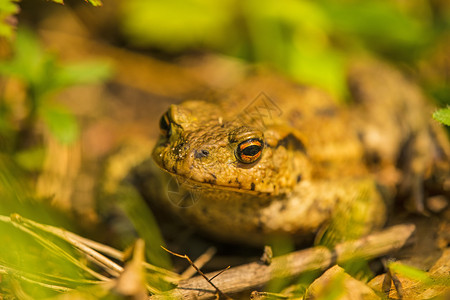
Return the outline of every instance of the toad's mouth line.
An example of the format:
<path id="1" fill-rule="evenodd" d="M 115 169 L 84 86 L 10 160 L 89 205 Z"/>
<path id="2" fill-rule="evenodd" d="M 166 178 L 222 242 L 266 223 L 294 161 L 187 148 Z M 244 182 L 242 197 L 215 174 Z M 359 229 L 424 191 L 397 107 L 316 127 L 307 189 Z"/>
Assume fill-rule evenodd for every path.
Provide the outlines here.
<path id="1" fill-rule="evenodd" d="M 203 188 L 210 188 L 225 191 L 230 191 L 238 193 L 246 194 L 263 195 L 270 195 L 270 193 L 257 191 L 252 190 L 247 188 L 234 186 L 230 186 L 219 184 L 214 180 L 209 181 L 200 181 L 196 180 L 191 177 L 189 177 L 171 172 L 165 169 L 162 170 L 171 175 L 176 181 L 178 185 L 191 190 L 200 190 Z"/>

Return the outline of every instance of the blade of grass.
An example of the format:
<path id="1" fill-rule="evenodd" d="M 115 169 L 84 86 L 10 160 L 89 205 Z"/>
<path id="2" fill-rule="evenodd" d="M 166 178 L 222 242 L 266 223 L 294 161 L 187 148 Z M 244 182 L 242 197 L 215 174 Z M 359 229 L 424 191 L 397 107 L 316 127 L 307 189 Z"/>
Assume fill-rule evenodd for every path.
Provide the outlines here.
<path id="1" fill-rule="evenodd" d="M 104 268 L 107 272 L 116 277 L 123 271 L 123 268 L 109 259 L 75 239 L 70 236 L 67 231 L 54 227 L 50 228 L 46 226 L 22 217 L 16 214 L 12 216 L 12 219 L 16 220 L 31 230 L 35 229 L 39 229 L 43 231 L 54 235 L 70 244 L 81 252 L 87 255 L 88 258 L 94 263 Z"/>
<path id="2" fill-rule="evenodd" d="M 22 271 L 16 270 L 12 268 L 0 265 L 0 274 L 6 275 L 8 276 L 12 276 L 18 279 L 50 289 L 59 292 L 68 292 L 72 290 L 71 288 L 66 287 L 53 284 L 50 284 L 42 282 L 41 281 L 30 278 L 35 276 L 37 275 L 30 274 L 26 274 L 28 273 Z"/>
<path id="3" fill-rule="evenodd" d="M 35 238 L 37 242 L 54 254 L 68 261 L 99 280 L 105 281 L 109 281 L 110 279 L 104 276 L 89 268 L 74 257 L 66 251 L 54 243 L 33 231 L 21 224 L 21 216 L 15 215 L 11 217 L 0 216 L 0 221 L 8 223 Z"/>
<path id="4" fill-rule="evenodd" d="M 75 285 L 79 286 L 80 285 L 94 285 L 100 282 L 96 280 L 80 279 L 76 279 L 44 273 L 31 273 L 23 270 L 19 270 L 5 262 L 0 260 L 0 273 L 3 269 L 3 271 L 20 275 L 25 276 L 29 278 L 43 283 L 59 285 L 66 287 L 69 287 Z"/>
<path id="5" fill-rule="evenodd" d="M 122 272 L 122 268 L 104 256 L 99 253 L 100 252 L 105 254 L 120 261 L 124 262 L 124 253 L 111 247 L 88 239 L 63 229 L 48 225 L 41 224 L 25 218 L 21 217 L 21 222 L 25 224 L 54 235 L 66 241 L 84 253 L 93 257 L 106 265 L 116 272 Z M 159 273 L 164 276 L 165 280 L 172 283 L 177 283 L 180 279 L 179 275 L 163 268 L 144 262 L 144 266 L 148 269 Z M 98 252 L 96 252 L 92 250 L 97 250 Z"/>

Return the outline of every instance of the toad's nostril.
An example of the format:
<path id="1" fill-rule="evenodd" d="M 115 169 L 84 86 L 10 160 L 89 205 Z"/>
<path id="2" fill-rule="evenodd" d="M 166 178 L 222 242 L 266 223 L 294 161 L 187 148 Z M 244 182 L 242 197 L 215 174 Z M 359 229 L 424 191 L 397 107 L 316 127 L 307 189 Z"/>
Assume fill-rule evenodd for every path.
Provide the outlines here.
<path id="1" fill-rule="evenodd" d="M 209 151 L 205 150 L 201 150 L 199 151 L 195 150 L 194 153 L 194 157 L 197 158 L 207 157 L 209 155 Z"/>

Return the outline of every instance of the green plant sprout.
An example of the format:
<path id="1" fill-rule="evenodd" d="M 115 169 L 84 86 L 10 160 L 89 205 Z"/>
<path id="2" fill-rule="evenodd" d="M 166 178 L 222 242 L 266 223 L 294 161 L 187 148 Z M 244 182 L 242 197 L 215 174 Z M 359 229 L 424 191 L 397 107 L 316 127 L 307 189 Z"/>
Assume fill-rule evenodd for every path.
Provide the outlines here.
<path id="1" fill-rule="evenodd" d="M 450 107 L 446 107 L 448 108 L 444 108 L 436 110 L 433 114 L 433 118 L 437 121 L 447 126 L 450 126 Z"/>

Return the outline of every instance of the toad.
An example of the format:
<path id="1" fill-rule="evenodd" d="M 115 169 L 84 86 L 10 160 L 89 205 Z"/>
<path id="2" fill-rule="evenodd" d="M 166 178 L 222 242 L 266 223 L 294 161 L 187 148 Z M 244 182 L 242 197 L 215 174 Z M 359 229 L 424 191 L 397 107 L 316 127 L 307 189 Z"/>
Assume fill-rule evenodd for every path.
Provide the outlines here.
<path id="1" fill-rule="evenodd" d="M 177 105 L 171 105 L 160 121 L 160 137 L 151 155 L 157 165 L 172 177 L 177 185 L 177 196 L 184 201 L 189 200 L 189 205 L 165 199 L 171 210 L 183 219 L 216 239 L 260 246 L 275 237 L 284 236 L 299 242 L 315 239 L 319 243 L 330 245 L 345 239 L 355 238 L 381 227 L 386 221 L 387 212 L 395 198 L 422 198 L 431 193 L 448 193 L 448 184 L 450 147 L 444 131 L 431 117 L 430 107 L 417 87 L 396 71 L 379 63 L 361 63 L 354 66 L 349 73 L 348 83 L 352 102 L 340 104 L 324 92 L 315 88 L 299 85 L 263 72 L 250 76 L 219 100 L 189 100 Z"/>

